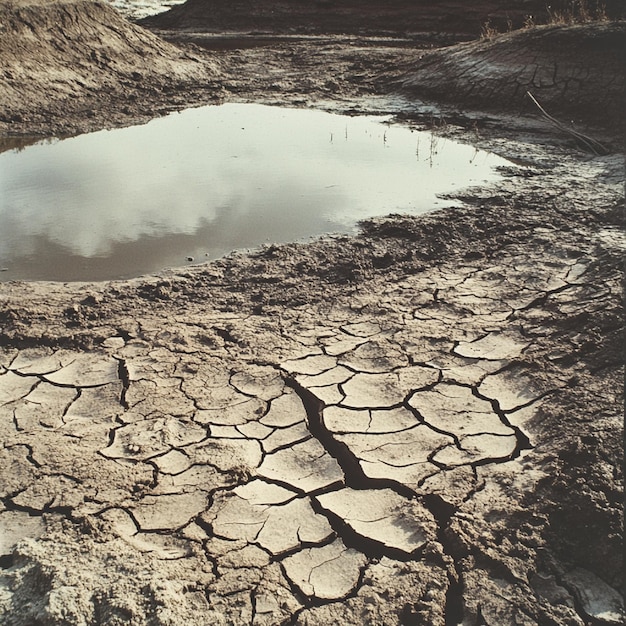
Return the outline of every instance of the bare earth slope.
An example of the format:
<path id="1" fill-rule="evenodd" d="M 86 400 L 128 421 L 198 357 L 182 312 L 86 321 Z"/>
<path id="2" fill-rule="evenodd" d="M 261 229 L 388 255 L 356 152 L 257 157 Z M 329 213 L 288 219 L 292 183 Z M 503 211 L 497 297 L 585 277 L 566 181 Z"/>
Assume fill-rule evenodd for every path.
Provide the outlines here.
<path id="1" fill-rule="evenodd" d="M 201 60 L 162 40 L 145 30 L 129 23 L 107 4 L 88 1 L 39 1 L 19 0 L 19 2 L 0 2 L 0 131 L 12 122 L 45 124 L 49 132 L 63 124 L 66 117 L 95 115 L 93 109 L 116 108 L 122 109 L 135 101 L 148 100 L 164 92 L 172 94 L 192 84 L 203 83 L 216 71 L 206 59 Z"/>
<path id="2" fill-rule="evenodd" d="M 528 90 L 553 114 L 602 124 L 612 128 L 622 125 L 626 102 L 625 97 L 626 76 L 624 61 L 626 46 L 626 22 L 612 24 L 602 23 L 584 24 L 568 26 L 544 26 L 507 33 L 491 39 L 462 43 L 449 48 L 425 52 L 407 68 L 407 73 L 401 83 L 403 92 L 459 103 L 463 106 L 498 110 L 529 111 L 534 107 L 525 94 Z"/>

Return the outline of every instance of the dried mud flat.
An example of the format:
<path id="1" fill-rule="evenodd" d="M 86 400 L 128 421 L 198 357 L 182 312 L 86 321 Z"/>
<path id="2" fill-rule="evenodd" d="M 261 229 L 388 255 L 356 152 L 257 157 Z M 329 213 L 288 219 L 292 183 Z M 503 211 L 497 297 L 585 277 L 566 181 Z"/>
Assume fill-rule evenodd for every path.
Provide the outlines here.
<path id="1" fill-rule="evenodd" d="M 208 264 L 129 281 L 91 284 L 1 283 L 0 331 L 0 623 L 9 625 L 400 624 L 406 625 L 621 624 L 624 619 L 622 577 L 623 164 L 620 141 L 607 127 L 589 127 L 610 149 L 609 155 L 590 155 L 537 120 L 510 114 L 515 102 L 488 114 L 466 109 L 457 101 L 455 123 L 440 124 L 439 132 L 489 148 L 519 164 L 493 187 L 462 191 L 457 206 L 417 218 L 391 216 L 366 223 L 357 237 L 337 236 L 307 244 L 271 246 Z M 25 102 L 19 119 L 4 122 L 1 131 L 18 139 L 49 127 L 77 130 L 132 121 L 209 97 L 397 111 L 417 126 L 439 118 L 444 105 L 390 97 L 391 85 L 415 84 L 410 48 L 329 41 L 320 48 L 303 41 L 212 52 L 174 46 L 120 20 L 115 28 L 129 29 L 176 67 L 190 91 L 156 89 L 169 69 L 137 59 L 102 73 L 110 79 L 109 99 L 100 106 L 75 82 L 76 106 L 62 119 L 53 113 L 64 99 Z M 141 114 L 123 92 L 131 64 L 148 79 L 134 82 L 155 95 Z M 85 18 L 80 4 L 44 5 Z M 110 11 L 96 4 L 99 20 Z"/>

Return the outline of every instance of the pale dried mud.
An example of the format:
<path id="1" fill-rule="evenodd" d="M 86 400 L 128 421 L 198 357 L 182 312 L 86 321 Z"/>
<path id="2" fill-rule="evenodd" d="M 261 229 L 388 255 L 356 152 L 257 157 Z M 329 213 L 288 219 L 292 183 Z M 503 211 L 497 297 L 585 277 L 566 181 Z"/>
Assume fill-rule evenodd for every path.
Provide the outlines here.
<path id="1" fill-rule="evenodd" d="M 536 118 L 474 111 L 457 101 L 454 109 L 391 96 L 378 70 L 394 61 L 390 80 L 404 75 L 411 49 L 366 45 L 359 76 L 350 63 L 331 65 L 319 58 L 347 59 L 349 44 L 330 43 L 305 55 L 311 44 L 302 41 L 234 51 L 195 52 L 223 98 L 398 112 L 399 120 L 493 150 L 515 163 L 498 183 L 457 193 L 456 206 L 419 217 L 396 215 L 366 222 L 358 236 L 336 236 L 305 244 L 273 245 L 206 264 L 122 282 L 79 284 L 5 282 L 0 284 L 0 623 L 13 626 L 42 625 L 367 624 L 376 625 L 587 625 L 623 623 L 622 503 L 623 493 L 623 158 L 619 137 L 605 127 L 586 127 L 607 145 L 610 154 L 592 155 Z M 0 130 L 17 140 L 45 129 L 44 117 L 61 104 L 37 102 Z M 121 123 L 114 105 L 52 122 L 67 129 Z M 172 99 L 161 93 L 152 103 L 151 114 L 185 103 L 184 92 Z M 205 88 L 195 85 L 189 103 Z"/>

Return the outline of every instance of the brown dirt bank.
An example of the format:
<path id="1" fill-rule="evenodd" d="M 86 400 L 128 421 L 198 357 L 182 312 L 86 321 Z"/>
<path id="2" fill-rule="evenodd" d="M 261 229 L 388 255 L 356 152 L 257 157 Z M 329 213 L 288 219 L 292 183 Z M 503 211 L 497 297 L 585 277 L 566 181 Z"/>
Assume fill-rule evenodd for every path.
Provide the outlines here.
<path id="1" fill-rule="evenodd" d="M 372 34 L 448 33 L 476 37 L 487 22 L 497 28 L 520 28 L 530 15 L 536 23 L 544 23 L 549 17 L 548 7 L 543 0 L 482 0 L 475 2 L 460 0 L 442 0 L 435 2 L 428 0 L 389 0 L 382 2 L 370 0 L 189 0 L 165 13 L 142 20 L 143 24 L 156 28 L 182 30 L 186 29 L 216 32 L 229 31 L 245 31 L 277 33 Z M 616 19 L 624 12 L 620 0 L 610 0 L 603 5 L 609 18 Z M 570 0 L 556 0 L 550 3 L 550 11 L 570 13 L 574 4 Z"/>
<path id="2" fill-rule="evenodd" d="M 146 118 L 153 116 L 163 99 L 176 99 L 177 93 L 187 88 L 202 86 L 216 74 L 216 67 L 207 59 L 198 57 L 162 40 L 146 30 L 129 23 L 107 4 L 89 1 L 25 0 L 7 2 L 3 0 L 0 5 L 0 131 L 54 135 L 72 126 L 96 124 L 95 117 L 103 126 L 103 116 L 114 117 L 119 125 L 143 114 Z"/>
<path id="3" fill-rule="evenodd" d="M 563 120 L 574 119 L 603 125 L 618 131 L 624 127 L 623 116 L 626 100 L 626 73 L 624 69 L 624 51 L 626 47 L 626 22 L 600 23 L 567 26 L 544 26 L 521 30 L 497 36 L 492 39 L 464 43 L 448 48 L 425 52 L 407 68 L 407 73 L 400 84 L 403 92 L 459 103 L 464 107 L 525 112 L 533 110 L 534 106 L 525 93 L 529 90 L 549 112 Z"/>

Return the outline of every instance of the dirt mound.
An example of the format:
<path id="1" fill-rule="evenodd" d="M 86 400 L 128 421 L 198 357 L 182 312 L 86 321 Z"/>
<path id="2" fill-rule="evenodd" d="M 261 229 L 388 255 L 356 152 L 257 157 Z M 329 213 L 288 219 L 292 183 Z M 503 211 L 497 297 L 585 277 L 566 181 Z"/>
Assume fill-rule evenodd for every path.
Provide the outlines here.
<path id="1" fill-rule="evenodd" d="M 389 0 L 383 3 L 369 0 L 189 0 L 183 5 L 176 6 L 166 13 L 148 19 L 143 22 L 156 28 L 173 29 L 198 29 L 216 32 L 223 30 L 247 30 L 277 33 L 293 32 L 302 33 L 409 33 L 436 32 L 479 34 L 482 24 L 488 20 L 505 25 L 508 20 L 519 26 L 529 12 L 540 16 L 546 13 L 544 0 L 484 0 L 475 4 L 450 0 L 434 3 L 427 0 Z"/>
<path id="2" fill-rule="evenodd" d="M 8 122 L 21 122 L 28 118 L 43 118 L 49 127 L 55 125 L 55 118 L 62 117 L 77 109 L 87 113 L 90 105 L 100 106 L 118 99 L 128 102 L 148 97 L 155 91 L 178 90 L 189 82 L 205 80 L 214 68 L 145 30 L 126 21 L 108 5 L 96 2 L 67 0 L 30 2 L 23 0 L 16 3 L 0 3 L 0 56 L 2 67 L 0 74 L 0 130 Z"/>
<path id="3" fill-rule="evenodd" d="M 408 70 L 400 85 L 403 92 L 455 102 L 467 107 L 477 107 L 502 110 L 530 111 L 534 106 L 526 95 L 528 90 L 554 115 L 562 115 L 612 126 L 622 123 L 625 80 L 623 69 L 623 52 L 626 46 L 626 23 L 599 23 L 570 26 L 545 26 L 517 31 L 481 40 L 423 53 Z"/>

